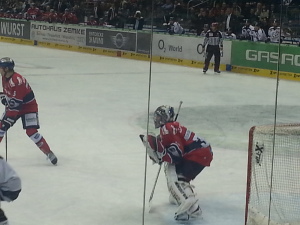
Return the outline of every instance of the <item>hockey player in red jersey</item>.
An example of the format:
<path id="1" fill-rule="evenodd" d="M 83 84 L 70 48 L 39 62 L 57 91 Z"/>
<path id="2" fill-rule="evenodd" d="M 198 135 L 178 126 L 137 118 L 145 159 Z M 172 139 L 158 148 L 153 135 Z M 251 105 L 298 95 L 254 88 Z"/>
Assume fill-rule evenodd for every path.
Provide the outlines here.
<path id="1" fill-rule="evenodd" d="M 167 180 L 167 184 L 170 194 L 170 202 L 178 205 L 179 206 L 175 214 L 175 220 L 187 220 L 201 216 L 202 212 L 197 198 L 190 181 L 194 179 L 205 167 L 209 166 L 213 158 L 213 154 L 210 144 L 205 140 L 183 126 L 178 122 L 174 121 L 174 108 L 169 106 L 164 105 L 157 108 L 154 113 L 154 120 L 155 128 L 160 128 L 160 135 L 156 136 L 152 134 L 148 134 L 148 140 L 143 140 L 148 146 L 147 151 L 151 159 L 156 163 L 164 163 L 165 169 L 165 173 Z"/>
<path id="2" fill-rule="evenodd" d="M 55 165 L 57 164 L 57 158 L 51 150 L 43 136 L 38 132 L 39 127 L 38 112 L 38 106 L 35 97 L 34 93 L 26 79 L 22 76 L 14 71 L 15 62 L 9 57 L 5 57 L 0 59 L 0 72 L 2 77 L 2 81 L 3 93 L 0 94 L 1 101 L 5 106 L 5 111 L 2 117 L 0 124 L 0 142 L 1 142 L 7 130 L 14 125 L 14 124 L 20 117 L 22 121 L 23 127 L 26 131 L 26 133 L 29 137 L 37 146 L 44 154 L 46 154 L 51 163 Z"/>

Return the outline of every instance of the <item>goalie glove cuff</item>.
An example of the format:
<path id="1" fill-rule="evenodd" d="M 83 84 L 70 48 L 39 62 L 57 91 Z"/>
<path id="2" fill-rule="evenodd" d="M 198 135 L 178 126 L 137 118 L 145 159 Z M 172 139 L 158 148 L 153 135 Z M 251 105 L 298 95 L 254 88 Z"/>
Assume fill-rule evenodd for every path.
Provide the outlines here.
<path id="1" fill-rule="evenodd" d="M 149 157 L 153 162 L 154 164 L 156 163 L 161 164 L 162 162 L 162 160 L 158 151 L 158 144 L 160 147 L 160 144 L 157 138 L 154 134 L 148 134 L 148 136 L 146 135 L 140 135 L 140 137 L 143 143 L 146 148 L 147 153 Z M 147 139 L 145 138 L 146 136 L 148 137 Z"/>
<path id="2" fill-rule="evenodd" d="M 6 106 L 8 106 L 8 101 L 7 103 L 6 95 L 2 92 L 0 92 L 0 99 L 2 104 Z"/>

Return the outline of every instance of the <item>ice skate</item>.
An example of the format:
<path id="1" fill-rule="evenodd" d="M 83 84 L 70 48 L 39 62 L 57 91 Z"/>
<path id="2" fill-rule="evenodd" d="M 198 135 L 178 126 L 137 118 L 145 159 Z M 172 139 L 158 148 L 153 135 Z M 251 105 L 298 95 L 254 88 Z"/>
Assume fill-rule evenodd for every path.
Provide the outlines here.
<path id="1" fill-rule="evenodd" d="M 4 220 L 6 221 L 2 221 L 1 220 L 0 225 L 9 225 L 9 224 L 8 220 Z"/>
<path id="2" fill-rule="evenodd" d="M 201 217 L 202 213 L 202 211 L 198 203 L 199 202 L 195 203 L 188 211 L 188 215 L 189 213 L 190 218 L 197 218 Z"/>
<path id="3" fill-rule="evenodd" d="M 47 155 L 47 160 L 48 158 L 53 165 L 57 165 L 58 158 L 57 160 L 57 158 L 51 150 Z"/>
<path id="4" fill-rule="evenodd" d="M 184 212 L 186 213 L 178 214 L 180 215 L 176 214 L 175 214 L 174 218 L 176 219 L 174 220 L 181 221 L 188 221 L 190 217 L 188 214 L 189 213 Z"/>

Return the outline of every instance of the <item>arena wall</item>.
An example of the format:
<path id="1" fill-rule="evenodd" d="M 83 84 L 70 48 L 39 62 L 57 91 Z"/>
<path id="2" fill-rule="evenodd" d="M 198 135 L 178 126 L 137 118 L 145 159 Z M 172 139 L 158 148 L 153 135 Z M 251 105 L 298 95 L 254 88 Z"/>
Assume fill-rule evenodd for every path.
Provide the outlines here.
<path id="1" fill-rule="evenodd" d="M 156 62 L 172 64 L 199 68 L 203 68 L 204 58 L 203 37 L 190 36 L 186 35 L 172 35 L 160 33 L 152 33 L 145 31 L 139 31 L 112 29 L 100 27 L 95 27 L 79 25 L 55 24 L 42 22 L 8 19 L 0 19 L 0 41 L 5 42 L 45 47 L 87 53 L 138 60 L 150 61 L 150 44 L 152 39 L 152 60 Z M 300 81 L 300 75 L 299 71 L 300 63 L 300 53 L 297 46 L 281 45 L 280 50 L 276 44 L 254 42 L 234 40 L 224 40 L 224 49 L 220 69 L 224 71 L 231 71 L 241 73 L 275 78 L 277 75 L 277 70 L 281 71 L 279 78 Z M 209 66 L 213 68 L 213 63 Z"/>

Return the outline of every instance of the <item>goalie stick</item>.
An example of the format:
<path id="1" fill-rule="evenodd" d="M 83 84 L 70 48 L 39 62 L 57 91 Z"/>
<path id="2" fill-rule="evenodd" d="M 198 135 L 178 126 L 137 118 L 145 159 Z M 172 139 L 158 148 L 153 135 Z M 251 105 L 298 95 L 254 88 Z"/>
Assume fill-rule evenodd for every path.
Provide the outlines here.
<path id="1" fill-rule="evenodd" d="M 160 163 L 159 166 L 159 167 L 156 177 L 149 199 L 148 203 L 149 207 L 149 212 L 151 211 L 152 205 L 152 201 L 154 194 L 157 182 L 161 171 L 162 165 L 164 163 Z M 176 121 L 178 117 L 180 109 L 181 109 L 181 104 L 182 106 L 183 101 L 181 101 L 180 100 L 179 105 L 177 112 L 175 116 L 174 121 Z M 140 138 L 143 142 L 144 135 L 140 135 Z"/>

